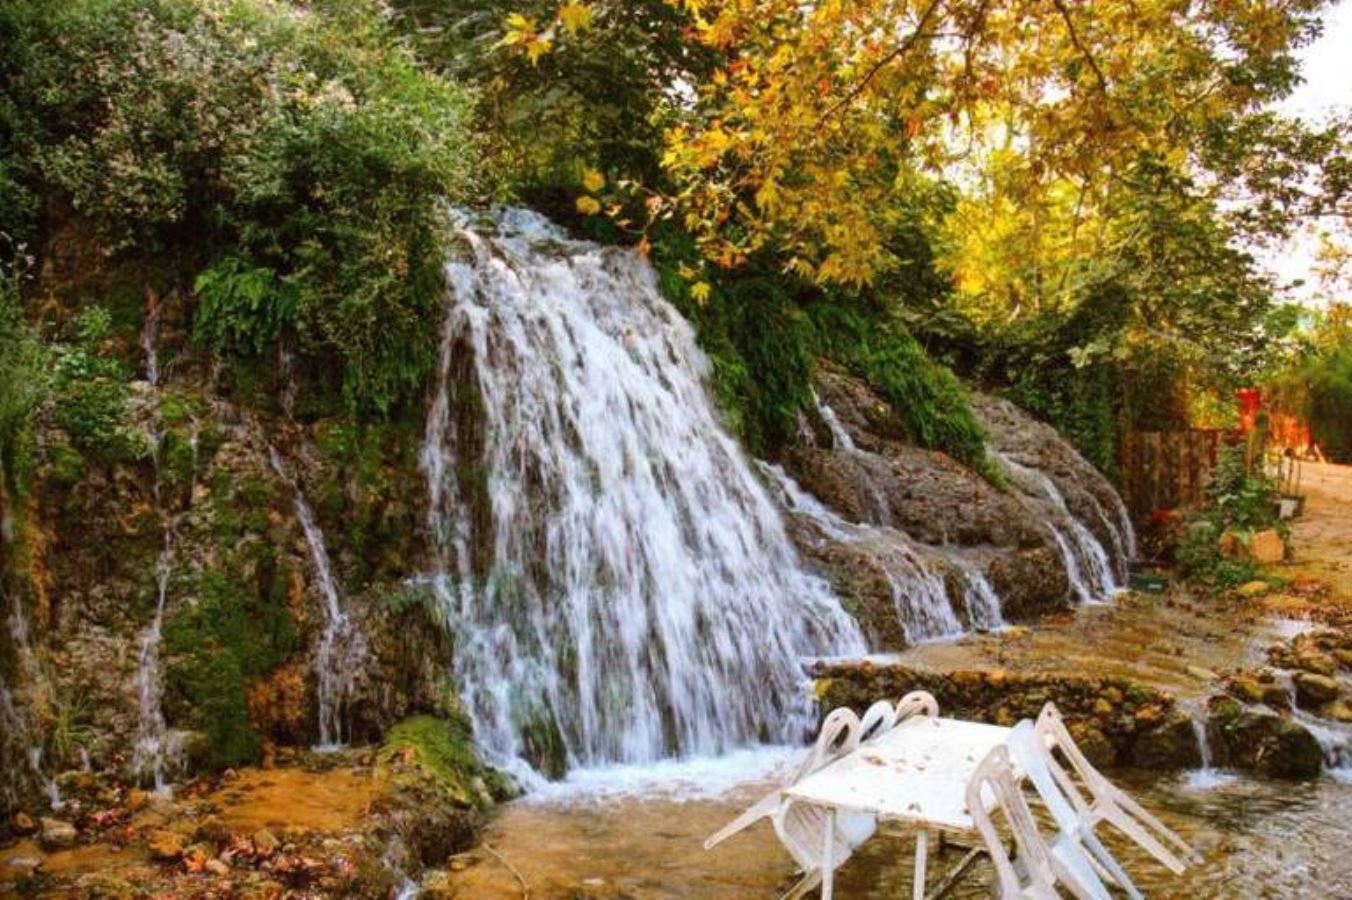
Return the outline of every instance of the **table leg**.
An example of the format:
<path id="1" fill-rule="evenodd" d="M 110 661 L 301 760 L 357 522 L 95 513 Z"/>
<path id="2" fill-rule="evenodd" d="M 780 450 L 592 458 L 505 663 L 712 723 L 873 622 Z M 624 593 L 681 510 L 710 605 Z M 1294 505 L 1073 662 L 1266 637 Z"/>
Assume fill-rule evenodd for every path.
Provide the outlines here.
<path id="1" fill-rule="evenodd" d="M 928 832 L 924 829 L 917 831 L 916 840 L 915 863 L 913 890 L 913 900 L 924 900 L 925 895 L 928 842 Z"/>
<path id="2" fill-rule="evenodd" d="M 822 859 L 822 877 L 821 900 L 832 900 L 833 894 L 833 881 L 834 869 L 833 848 L 836 820 L 836 812 L 835 808 L 829 808 L 825 817 Z"/>

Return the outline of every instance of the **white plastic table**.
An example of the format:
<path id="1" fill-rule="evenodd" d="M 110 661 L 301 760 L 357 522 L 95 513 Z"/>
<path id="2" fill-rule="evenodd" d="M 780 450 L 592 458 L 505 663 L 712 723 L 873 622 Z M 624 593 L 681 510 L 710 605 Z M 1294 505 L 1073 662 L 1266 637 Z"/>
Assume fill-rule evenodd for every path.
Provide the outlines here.
<path id="1" fill-rule="evenodd" d="M 916 829 L 916 856 L 913 895 L 918 900 L 924 897 L 929 832 L 934 831 L 972 832 L 975 826 L 966 809 L 966 787 L 975 768 L 994 747 L 1005 743 L 1012 729 L 953 719 L 918 716 L 905 720 L 886 733 L 785 790 L 784 796 L 827 809 L 822 867 L 822 900 L 832 900 L 833 884 L 832 839 L 837 812 L 869 813 L 881 820 L 904 823 Z"/>

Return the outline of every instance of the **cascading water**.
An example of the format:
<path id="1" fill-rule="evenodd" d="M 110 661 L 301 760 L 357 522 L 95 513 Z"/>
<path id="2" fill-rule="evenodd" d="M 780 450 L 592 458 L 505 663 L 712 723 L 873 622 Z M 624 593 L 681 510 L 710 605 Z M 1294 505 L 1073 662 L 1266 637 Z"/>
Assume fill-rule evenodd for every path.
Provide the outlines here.
<path id="1" fill-rule="evenodd" d="M 1026 495 L 1043 501 L 1059 521 L 1048 519 L 1046 524 L 1060 550 L 1072 592 L 1081 602 L 1098 601 L 1110 596 L 1122 588 L 1111 557 L 1095 536 L 1071 511 L 1058 487 L 1045 473 L 1022 464 L 1004 453 L 992 449 L 991 454 L 1004 465 L 1018 489 Z M 1125 549 L 1129 542 L 1120 536 L 1116 539 Z M 1110 533 L 1119 531 L 1104 519 Z"/>
<path id="2" fill-rule="evenodd" d="M 942 572 L 925 560 L 918 546 L 904 533 L 886 526 L 850 523 L 828 508 L 800 486 L 778 466 L 762 464 L 762 469 L 781 493 L 786 508 L 805 516 L 833 540 L 864 546 L 871 556 L 883 569 L 889 581 L 893 602 L 903 626 L 907 642 L 913 643 L 957 636 L 963 632 L 963 627 L 953 608 Z M 995 598 L 997 617 L 999 601 Z"/>
<path id="3" fill-rule="evenodd" d="M 156 590 L 156 607 L 153 619 L 141 636 L 135 682 L 138 702 L 138 724 L 133 745 L 132 772 L 138 779 L 151 781 L 158 793 L 167 793 L 166 769 L 177 758 L 181 749 L 181 736 L 167 728 L 162 708 L 162 687 L 159 666 L 159 655 L 164 618 L 172 574 L 176 539 L 173 517 L 164 509 L 160 488 L 158 435 L 151 454 L 156 468 L 154 495 L 164 521 L 162 542 L 155 566 Z"/>
<path id="4" fill-rule="evenodd" d="M 422 455 L 430 499 L 429 521 L 440 561 L 435 588 L 458 641 L 454 674 L 481 743 L 507 758 L 561 756 L 571 765 L 653 761 L 666 756 L 711 754 L 751 742 L 797 738 L 808 710 L 799 661 L 806 655 L 862 653 L 863 636 L 825 584 L 802 569 L 773 504 L 730 435 L 721 427 L 706 390 L 708 367 L 689 326 L 660 295 L 652 268 L 635 252 L 572 241 L 535 214 L 509 210 L 483 231 L 458 222 L 470 258 L 447 263 L 450 291 L 441 348 L 441 366 Z"/>
<path id="5" fill-rule="evenodd" d="M 4 726 L 0 738 L 0 756 L 7 770 L 17 771 L 25 764 L 35 786 L 39 786 L 46 792 L 50 808 L 57 811 L 64 806 L 55 778 L 46 775 L 43 768 L 43 748 L 40 735 L 28 716 L 23 714 L 7 681 L 0 672 L 0 726 Z M 27 621 L 24 616 L 21 602 L 16 595 L 9 619 L 10 636 L 23 674 L 31 692 L 42 691 L 47 693 L 47 703 L 54 703 L 49 682 L 33 651 Z"/>
<path id="6" fill-rule="evenodd" d="M 969 561 L 955 554 L 949 554 L 948 559 L 961 571 L 964 582 L 964 593 L 963 600 L 971 626 L 974 630 L 986 632 L 1000 630 L 1008 625 L 1003 617 L 1001 599 L 981 569 Z"/>
<path id="7" fill-rule="evenodd" d="M 321 596 L 324 600 L 325 622 L 316 650 L 316 671 L 319 747 L 323 749 L 337 748 L 344 742 L 345 707 L 354 686 L 355 676 L 366 649 L 362 633 L 355 628 L 342 608 L 341 598 L 323 536 L 312 509 L 299 486 L 289 475 L 277 450 L 269 446 L 270 465 L 292 490 L 294 507 L 306 540 Z"/>
<path id="8" fill-rule="evenodd" d="M 1191 789 L 1200 791 L 1211 790 L 1233 782 L 1235 777 L 1232 773 L 1226 772 L 1215 768 L 1208 735 L 1205 712 L 1201 710 L 1191 710 L 1191 723 L 1199 755 L 1199 768 L 1187 773 L 1185 784 Z"/>
<path id="9" fill-rule="evenodd" d="M 160 457 L 162 435 L 155 431 L 152 435 L 151 456 L 155 472 L 152 489 L 155 505 L 163 520 L 162 541 L 155 567 L 156 597 L 155 614 L 140 638 L 135 684 L 138 703 L 138 722 L 133 744 L 131 770 L 136 779 L 151 781 L 158 793 L 168 793 L 167 770 L 181 755 L 184 735 L 167 727 L 162 707 L 162 688 L 159 659 L 164 619 L 172 575 L 177 537 L 175 516 L 166 507 L 163 496 Z M 153 295 L 149 302 L 142 337 L 142 344 L 146 352 L 146 378 L 153 390 L 159 384 L 158 355 L 159 305 Z M 196 479 L 198 438 L 195 422 L 191 440 L 193 488 Z M 190 509 L 195 491 L 190 488 L 187 500 Z"/>

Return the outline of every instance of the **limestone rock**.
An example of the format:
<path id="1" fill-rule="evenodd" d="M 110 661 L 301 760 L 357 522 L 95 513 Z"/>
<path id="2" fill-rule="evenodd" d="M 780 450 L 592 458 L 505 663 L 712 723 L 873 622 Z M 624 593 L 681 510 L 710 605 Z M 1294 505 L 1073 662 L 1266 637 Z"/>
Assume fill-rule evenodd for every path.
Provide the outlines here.
<path id="1" fill-rule="evenodd" d="M 1332 655 L 1344 669 L 1352 670 L 1352 650 L 1341 648 L 1331 650 Z"/>
<path id="2" fill-rule="evenodd" d="M 1222 757 L 1232 766 L 1273 776 L 1296 778 L 1313 778 L 1321 774 L 1323 763 L 1323 752 L 1318 740 L 1303 726 L 1289 718 L 1264 711 L 1243 708 L 1231 698 L 1217 698 L 1212 700 L 1212 713 L 1221 726 L 1214 732 L 1221 738 Z"/>
<path id="3" fill-rule="evenodd" d="M 1336 699 L 1340 692 L 1340 687 L 1337 681 L 1329 676 L 1308 672 L 1299 672 L 1295 677 L 1297 700 L 1302 707 L 1313 708 Z"/>
<path id="4" fill-rule="evenodd" d="M 1320 717 L 1346 723 L 1352 723 L 1352 705 L 1345 700 L 1339 699 L 1330 702 L 1321 707 L 1318 713 Z"/>
<path id="5" fill-rule="evenodd" d="M 65 849 L 75 845 L 78 835 L 76 827 L 71 823 L 58 819 L 45 817 L 40 819 L 40 831 L 39 842 L 45 850 Z"/>
<path id="6" fill-rule="evenodd" d="M 1216 680 L 1218 676 L 1214 671 L 1200 666 L 1193 665 L 1189 665 L 1184 668 L 1187 674 L 1196 679 L 1203 681 L 1212 681 Z"/>
<path id="7" fill-rule="evenodd" d="M 1271 591 L 1271 587 L 1266 581 L 1258 580 L 1254 580 L 1245 583 L 1239 586 L 1235 591 L 1241 596 L 1251 598 L 1263 596 Z"/>
<path id="8" fill-rule="evenodd" d="M 1284 558 L 1286 553 L 1286 546 L 1278 532 L 1272 528 L 1255 533 L 1249 543 L 1248 550 L 1249 556 L 1254 562 L 1265 565 L 1269 565 L 1281 562 Z"/>

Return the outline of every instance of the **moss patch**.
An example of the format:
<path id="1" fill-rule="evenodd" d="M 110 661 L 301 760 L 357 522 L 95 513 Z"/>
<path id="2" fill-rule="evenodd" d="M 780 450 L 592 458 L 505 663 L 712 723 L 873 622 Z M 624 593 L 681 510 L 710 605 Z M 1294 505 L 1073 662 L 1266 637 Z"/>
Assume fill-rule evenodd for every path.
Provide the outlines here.
<path id="1" fill-rule="evenodd" d="M 493 797 L 504 793 L 504 778 L 481 761 L 473 744 L 470 723 L 462 717 L 440 718 L 428 715 L 416 715 L 399 722 L 387 732 L 380 754 L 381 763 L 388 763 L 396 760 L 416 763 L 439 784 L 458 805 L 477 808 L 490 804 Z"/>

